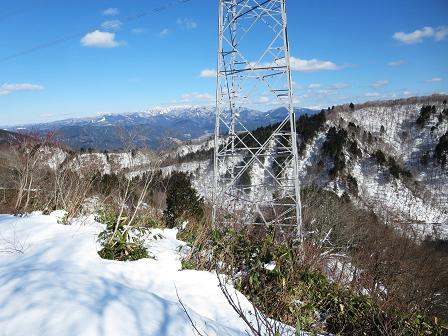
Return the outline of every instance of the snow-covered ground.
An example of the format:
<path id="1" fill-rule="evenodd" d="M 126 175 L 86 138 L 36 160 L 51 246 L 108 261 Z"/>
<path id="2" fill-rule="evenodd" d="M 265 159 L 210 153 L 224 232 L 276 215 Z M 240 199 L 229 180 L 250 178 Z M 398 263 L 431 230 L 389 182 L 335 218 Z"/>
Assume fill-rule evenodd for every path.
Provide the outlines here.
<path id="1" fill-rule="evenodd" d="M 186 248 L 184 243 L 176 239 L 177 230 L 153 230 L 145 242 L 150 252 L 155 258 L 129 262 L 102 260 L 97 253 L 98 248 L 97 235 L 104 227 L 90 218 L 65 226 L 57 223 L 60 212 L 47 216 L 36 214 L 21 218 L 8 215 L 0 215 L 0 335 L 196 335 L 176 293 L 176 288 L 181 300 L 198 329 L 205 335 L 247 335 L 245 325 L 227 302 L 219 287 L 216 275 L 208 272 L 181 270 L 181 258 Z M 250 302 L 241 294 L 229 287 L 231 293 L 235 293 L 244 309 L 253 310 Z M 152 236 L 161 233 L 166 239 L 155 240 Z"/>
<path id="2" fill-rule="evenodd" d="M 125 171 L 133 171 L 137 170 L 141 173 L 148 171 L 152 166 L 153 155 L 144 151 L 138 151 L 134 156 L 130 152 L 112 153 L 85 153 L 77 155 L 70 163 L 71 167 L 76 171 L 80 171 L 82 167 L 91 166 L 95 167 L 102 174 L 108 174 L 117 173 Z"/>

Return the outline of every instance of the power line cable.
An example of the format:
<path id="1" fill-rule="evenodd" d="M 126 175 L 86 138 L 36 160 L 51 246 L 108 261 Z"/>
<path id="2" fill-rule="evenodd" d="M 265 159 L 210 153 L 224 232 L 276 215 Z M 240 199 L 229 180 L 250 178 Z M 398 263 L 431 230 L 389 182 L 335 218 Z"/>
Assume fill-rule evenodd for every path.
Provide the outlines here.
<path id="1" fill-rule="evenodd" d="M 22 56 L 41 50 L 49 48 L 53 46 L 58 45 L 65 42 L 85 34 L 94 30 L 101 28 L 97 26 L 92 29 L 83 31 L 78 33 L 71 34 L 54 40 L 43 43 L 7 56 L 0 58 L 0 63 L 2 63 L 16 58 Z M 127 17 L 122 23 L 128 23 L 142 18 L 147 16 L 156 14 L 167 10 L 175 6 L 193 1 L 194 0 L 176 0 L 168 3 L 162 6 L 156 7 L 149 11 L 143 12 Z"/>
<path id="2" fill-rule="evenodd" d="M 43 2 L 47 2 L 49 0 L 32 0 L 27 4 L 19 7 L 14 10 L 1 14 L 0 15 L 0 22 L 9 18 L 32 10 L 43 5 Z"/>

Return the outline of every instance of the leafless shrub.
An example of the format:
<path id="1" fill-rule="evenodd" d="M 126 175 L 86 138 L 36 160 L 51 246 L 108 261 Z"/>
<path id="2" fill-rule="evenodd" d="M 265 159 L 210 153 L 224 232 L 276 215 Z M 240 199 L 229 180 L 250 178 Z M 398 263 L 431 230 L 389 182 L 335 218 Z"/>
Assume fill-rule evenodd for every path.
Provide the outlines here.
<path id="1" fill-rule="evenodd" d="M 110 242 L 115 236 L 120 225 L 124 223 L 129 226 L 134 225 L 136 221 L 142 214 L 143 206 L 147 207 L 146 201 L 148 197 L 149 190 L 152 185 L 157 174 L 160 165 L 160 161 L 154 153 L 151 157 L 151 162 L 140 175 L 134 176 L 130 174 L 120 174 L 117 179 L 117 184 L 111 194 L 106 196 L 104 202 L 107 207 L 112 207 L 111 211 L 117 214 L 113 233 L 112 234 L 109 239 Z M 125 153 L 129 154 L 130 164 L 131 168 L 137 165 L 132 162 L 135 158 L 133 154 L 135 149 L 128 149 Z"/>
<path id="2" fill-rule="evenodd" d="M 13 230 L 13 234 L 12 238 L 7 238 L 2 235 L 4 234 L 0 234 L 0 253 L 9 254 L 24 254 L 28 247 L 28 246 L 26 242 L 27 241 L 21 240 L 17 237 L 17 233 L 14 227 Z"/>
<path id="3" fill-rule="evenodd" d="M 24 135 L 19 138 L 6 149 L 1 152 L 2 158 L 2 169 L 9 177 L 12 182 L 11 189 L 16 191 L 13 209 L 14 213 L 27 212 L 31 210 L 31 202 L 35 195 L 39 190 L 44 179 L 48 168 L 47 162 L 51 154 L 48 147 L 51 142 L 51 136 L 43 138 L 35 134 Z"/>
<path id="4" fill-rule="evenodd" d="M 441 247 L 435 248 L 433 242 L 418 243 L 402 228 L 400 232 L 394 227 L 386 225 L 367 209 L 354 204 L 347 197 L 339 197 L 331 192 L 312 186 L 303 190 L 303 220 L 307 231 L 304 260 L 300 259 L 292 246 L 286 246 L 284 251 L 277 243 L 278 250 L 269 250 L 277 244 L 270 238 L 263 240 L 268 230 L 252 229 L 248 227 L 212 228 L 207 220 L 190 223 L 179 238 L 190 242 L 192 248 L 185 262 L 201 269 L 207 269 L 221 275 L 220 286 L 229 303 L 238 314 L 245 315 L 251 333 L 258 336 L 261 326 L 275 332 L 265 315 L 248 316 L 234 296 L 224 284 L 233 282 L 254 304 L 253 313 L 260 310 L 269 317 L 294 326 L 301 308 L 294 305 L 295 300 L 306 293 L 303 288 L 301 274 L 325 272 L 334 284 L 326 289 L 339 300 L 341 295 L 351 295 L 347 302 L 354 311 L 356 322 L 345 320 L 343 310 L 339 312 L 342 317 L 336 330 L 353 329 L 358 324 L 365 331 L 375 329 L 385 335 L 403 335 L 410 329 L 400 324 L 418 320 L 421 313 L 428 318 L 434 316 L 445 318 L 448 273 L 446 269 L 447 256 Z M 275 277 L 280 275 L 285 284 L 299 284 L 294 288 L 272 279 L 258 286 L 244 275 L 252 274 L 254 282 L 264 276 L 270 277 L 265 271 L 263 264 L 251 264 L 257 260 L 266 261 L 269 255 L 283 256 L 277 262 Z M 313 325 L 318 330 L 325 330 L 325 319 L 321 326 Z M 269 233 L 272 238 L 276 236 L 275 230 Z M 290 309 L 297 309 L 295 316 Z M 359 308 L 356 302 L 364 302 Z M 269 333 L 265 328 L 261 334 Z M 401 316 L 406 316 L 406 320 L 401 320 Z M 314 288 L 318 296 L 319 289 Z M 284 257 L 290 253 L 292 257 Z"/>
<path id="5" fill-rule="evenodd" d="M 87 198 L 91 196 L 93 192 L 93 186 L 98 173 L 101 167 L 94 162 L 86 162 L 76 167 L 73 166 L 73 162 L 76 162 L 79 154 L 71 154 L 63 163 L 50 173 L 48 187 L 51 191 L 51 196 L 47 199 L 46 209 L 63 209 L 67 211 L 67 217 L 63 220 L 67 223 L 74 217 L 80 214 L 81 209 Z"/>
<path id="6" fill-rule="evenodd" d="M 448 253 L 442 249 L 437 249 L 437 241 L 428 240 L 423 242 L 413 237 L 412 227 L 399 222 L 390 217 L 390 226 L 377 221 L 366 222 L 364 229 L 367 233 L 359 246 L 352 252 L 353 262 L 358 268 L 359 272 L 354 278 L 358 288 L 364 288 L 373 296 L 378 297 L 383 307 L 396 309 L 401 311 L 425 313 L 429 316 L 436 316 L 446 319 L 448 296 L 448 270 L 446 266 L 448 262 Z M 440 246 L 444 246 L 441 240 Z"/>

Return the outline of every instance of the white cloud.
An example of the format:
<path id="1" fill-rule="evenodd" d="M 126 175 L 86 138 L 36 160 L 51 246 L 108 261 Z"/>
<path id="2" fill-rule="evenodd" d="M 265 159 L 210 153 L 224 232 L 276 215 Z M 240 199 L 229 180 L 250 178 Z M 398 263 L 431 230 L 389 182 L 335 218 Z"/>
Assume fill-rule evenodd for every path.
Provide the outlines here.
<path id="1" fill-rule="evenodd" d="M 312 72 L 328 70 L 338 70 L 342 68 L 331 61 L 323 61 L 316 59 L 312 59 L 308 60 L 292 57 L 290 59 L 291 69 L 292 71 L 307 72 Z M 272 63 L 266 63 L 262 64 L 254 62 L 249 62 L 248 68 L 255 67 L 261 67 L 259 66 L 268 67 L 275 67 L 284 66 L 286 63 L 284 59 L 280 59 L 282 60 L 277 60 Z"/>
<path id="2" fill-rule="evenodd" d="M 410 33 L 398 32 L 394 33 L 393 38 L 398 41 L 407 44 L 419 43 L 423 42 L 424 39 L 432 37 L 434 34 L 434 29 L 431 27 L 424 27 L 424 28 L 413 31 L 415 32 Z"/>
<path id="3" fill-rule="evenodd" d="M 339 91 L 348 87 L 349 87 L 349 85 L 344 83 L 337 83 L 327 86 L 323 86 L 319 84 L 310 84 L 308 87 L 309 91 L 308 89 L 309 96 L 316 97 L 320 99 L 325 98 L 339 94 Z M 303 96 L 306 97 L 307 95 Z"/>
<path id="4" fill-rule="evenodd" d="M 217 71 L 214 69 L 205 69 L 200 72 L 199 77 L 204 78 L 216 78 L 217 74 Z"/>
<path id="5" fill-rule="evenodd" d="M 339 90 L 349 87 L 349 85 L 345 83 L 338 83 L 331 85 L 330 88 L 337 90 Z"/>
<path id="6" fill-rule="evenodd" d="M 331 89 L 321 89 L 323 90 L 319 90 L 318 93 L 320 96 L 324 96 L 324 97 L 337 94 L 337 90 Z"/>
<path id="7" fill-rule="evenodd" d="M 391 61 L 386 64 L 389 66 L 399 66 L 405 63 L 404 60 L 397 60 L 395 61 Z"/>
<path id="8" fill-rule="evenodd" d="M 133 28 L 131 31 L 131 33 L 136 34 L 141 34 L 145 33 L 145 29 L 143 28 Z"/>
<path id="9" fill-rule="evenodd" d="M 104 32 L 97 30 L 93 32 L 87 33 L 81 40 L 81 44 L 86 47 L 109 48 L 114 48 L 124 44 L 123 42 L 117 42 L 115 39 L 115 33 L 108 32 Z"/>
<path id="10" fill-rule="evenodd" d="M 15 84 L 10 84 L 6 83 L 1 85 L 0 86 L 0 96 L 6 96 L 11 94 L 15 92 L 27 92 L 25 91 L 32 92 L 40 91 L 44 90 L 44 87 L 40 85 L 31 84 L 27 83 Z"/>
<path id="11" fill-rule="evenodd" d="M 270 99 L 269 98 L 265 96 L 261 96 L 258 101 L 259 103 L 264 104 L 269 103 L 270 101 Z"/>
<path id="12" fill-rule="evenodd" d="M 443 79 L 439 77 L 435 77 L 430 79 L 429 79 L 424 82 L 428 83 L 432 83 L 441 82 L 442 80 Z"/>
<path id="13" fill-rule="evenodd" d="M 183 103 L 197 103 L 204 102 L 208 103 L 213 102 L 215 101 L 215 97 L 208 93 L 202 93 L 195 92 L 191 93 L 185 94 L 180 97 L 180 101 Z"/>
<path id="14" fill-rule="evenodd" d="M 307 105 L 303 107 L 305 108 L 315 110 L 320 110 L 324 108 L 324 106 L 322 105 Z"/>
<path id="15" fill-rule="evenodd" d="M 198 26 L 197 22 L 190 18 L 186 18 L 180 19 L 181 18 L 177 19 L 177 24 L 184 28 L 184 29 L 189 30 L 196 29 Z"/>
<path id="16" fill-rule="evenodd" d="M 389 80 L 379 80 L 375 81 L 372 85 L 374 87 L 381 87 L 385 86 L 389 84 Z"/>
<path id="17" fill-rule="evenodd" d="M 123 23 L 119 20 L 109 20 L 111 21 L 106 21 L 101 24 L 102 28 L 106 30 L 117 30 L 121 28 L 122 24 Z"/>
<path id="18" fill-rule="evenodd" d="M 437 41 L 444 40 L 448 35 L 448 27 L 444 26 L 439 27 L 435 28 L 428 26 L 416 30 L 410 33 L 401 32 L 397 32 L 393 34 L 393 38 L 398 41 L 405 44 L 411 44 L 420 43 L 427 39 L 432 38 Z"/>
<path id="19" fill-rule="evenodd" d="M 403 95 L 408 96 L 412 95 L 412 92 L 410 91 L 403 91 Z"/>
<path id="20" fill-rule="evenodd" d="M 169 30 L 166 28 L 162 30 L 158 33 L 158 34 L 159 37 L 163 37 L 168 35 L 169 34 Z"/>
<path id="21" fill-rule="evenodd" d="M 376 97 L 380 96 L 380 93 L 376 92 L 369 92 L 364 95 L 367 97 Z"/>
<path id="22" fill-rule="evenodd" d="M 341 67 L 338 66 L 334 63 L 330 61 L 323 61 L 316 59 L 312 59 L 308 60 L 292 57 L 290 58 L 291 66 L 291 70 L 295 71 L 306 72 L 311 72 L 329 70 L 337 70 Z"/>
<path id="23" fill-rule="evenodd" d="M 120 12 L 119 11 L 117 8 L 109 8 L 102 11 L 102 13 L 103 15 L 108 16 L 114 16 L 119 15 Z"/>
<path id="24" fill-rule="evenodd" d="M 436 30 L 434 37 L 435 40 L 438 41 L 444 40 L 448 35 L 448 27 L 444 26 L 440 27 Z"/>

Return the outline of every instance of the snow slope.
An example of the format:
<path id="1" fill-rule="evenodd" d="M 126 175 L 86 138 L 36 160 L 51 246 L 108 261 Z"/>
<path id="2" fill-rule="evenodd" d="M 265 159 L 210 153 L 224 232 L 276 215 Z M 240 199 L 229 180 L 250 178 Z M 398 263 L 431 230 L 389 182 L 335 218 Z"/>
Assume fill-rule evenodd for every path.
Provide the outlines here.
<path id="1" fill-rule="evenodd" d="M 360 204 L 373 210 L 387 222 L 400 222 L 413 228 L 418 237 L 423 238 L 430 236 L 443 239 L 448 239 L 448 170 L 435 162 L 434 151 L 440 137 L 448 131 L 448 118 L 444 117 L 441 122 L 440 116 L 446 107 L 442 101 L 448 97 L 420 97 L 395 101 L 364 103 L 351 110 L 346 106 L 340 106 L 333 110 L 327 112 L 327 121 L 321 130 L 311 139 L 299 159 L 299 175 L 301 184 L 305 186 L 315 184 L 335 192 L 340 196 L 346 191 Z M 343 151 L 346 163 L 342 176 L 335 179 L 331 178 L 329 172 L 334 165 L 333 159 L 323 154 L 321 150 L 330 127 L 346 130 L 350 141 L 356 141 L 357 146 L 362 153 L 362 157 L 352 158 L 347 148 Z M 193 185 L 201 195 L 210 199 L 211 194 L 213 165 L 210 161 L 192 159 L 181 163 L 163 168 L 165 173 L 175 170 L 191 173 L 193 177 Z M 408 181 L 393 178 L 386 167 L 380 165 L 375 156 L 377 149 L 396 159 L 403 167 L 412 173 L 412 179 Z M 204 142 L 201 147 L 199 143 L 194 146 L 181 146 L 176 153 L 181 158 L 202 148 L 207 151 L 213 145 L 209 142 Z M 249 173 L 252 184 L 260 184 L 267 179 L 260 165 L 254 165 Z M 422 128 L 416 123 L 422 107 L 428 105 L 435 106 L 436 112 L 431 114 Z M 249 197 L 265 198 L 265 191 L 258 190 L 249 192 Z M 353 192 L 353 187 L 348 183 L 347 175 L 356 180 L 357 192 Z M 421 159 L 425 154 L 430 158 L 428 163 L 424 164 Z M 271 165 L 265 161 L 265 167 Z"/>
<path id="2" fill-rule="evenodd" d="M 207 272 L 181 270 L 180 258 L 186 244 L 175 239 L 176 230 L 153 230 L 152 234 L 161 233 L 166 239 L 156 240 L 149 237 L 146 241 L 147 246 L 156 259 L 144 259 L 133 262 L 123 262 L 104 260 L 97 255 L 97 235 L 104 228 L 90 218 L 67 227 L 57 223 L 57 214 L 46 216 L 34 214 L 28 217 L 21 218 L 8 215 L 0 215 L 0 335 L 194 335 L 193 329 L 176 295 L 176 286 L 182 302 L 199 330 L 205 335 L 246 335 L 246 326 L 227 302 L 218 286 L 218 280 L 214 274 Z M 248 310 L 252 309 L 251 304 L 243 295 L 235 292 L 244 308 Z"/>

